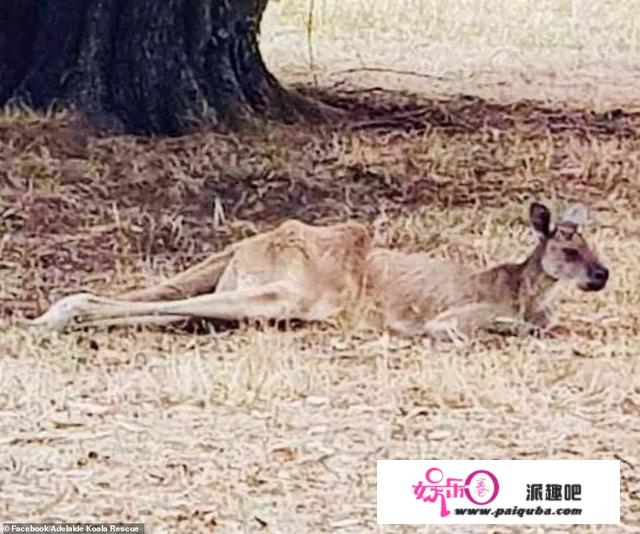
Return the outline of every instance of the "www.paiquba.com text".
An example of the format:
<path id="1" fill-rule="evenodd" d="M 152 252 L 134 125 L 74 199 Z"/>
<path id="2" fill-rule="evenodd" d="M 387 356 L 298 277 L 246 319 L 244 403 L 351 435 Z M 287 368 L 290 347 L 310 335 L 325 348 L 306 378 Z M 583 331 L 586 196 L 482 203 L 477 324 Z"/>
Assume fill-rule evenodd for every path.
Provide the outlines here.
<path id="1" fill-rule="evenodd" d="M 544 508 L 540 506 L 532 508 L 515 507 L 509 508 L 456 508 L 454 511 L 455 515 L 485 516 L 502 517 L 515 516 L 522 517 L 526 516 L 555 515 L 581 515 L 583 509 L 579 508 Z"/>

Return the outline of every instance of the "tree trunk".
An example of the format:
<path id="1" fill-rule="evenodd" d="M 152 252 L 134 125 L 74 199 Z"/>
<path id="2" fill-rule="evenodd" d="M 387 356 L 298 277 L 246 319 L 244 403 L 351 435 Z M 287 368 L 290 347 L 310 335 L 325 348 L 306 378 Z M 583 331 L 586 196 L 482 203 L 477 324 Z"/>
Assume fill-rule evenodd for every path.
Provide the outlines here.
<path id="1" fill-rule="evenodd" d="M 258 48 L 258 37 L 261 18 L 268 0 L 64 0 L 0 0 L 0 104 L 22 104 L 38 109 L 56 105 L 73 105 L 98 124 L 115 127 L 134 133 L 182 134 L 204 122 L 219 125 L 242 121 L 255 114 L 287 120 L 310 114 L 315 117 L 329 111 L 283 89 L 264 64 Z"/>

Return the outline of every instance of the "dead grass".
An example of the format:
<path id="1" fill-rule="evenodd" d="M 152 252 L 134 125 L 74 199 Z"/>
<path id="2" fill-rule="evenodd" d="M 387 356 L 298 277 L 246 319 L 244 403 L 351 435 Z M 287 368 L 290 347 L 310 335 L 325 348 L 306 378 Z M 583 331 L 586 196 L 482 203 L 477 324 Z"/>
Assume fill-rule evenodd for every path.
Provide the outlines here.
<path id="1" fill-rule="evenodd" d="M 513 102 L 523 98 L 576 104 L 602 109 L 620 106 L 639 108 L 636 81 L 640 72 L 640 9 L 634 0 L 511 0 L 381 0 L 369 2 L 357 0 L 318 0 L 314 1 L 311 55 L 309 47 L 307 24 L 311 2 L 307 0 L 281 0 L 271 2 L 265 16 L 262 46 L 268 63 L 280 78 L 300 82 L 318 82 L 321 86 L 348 83 L 362 87 L 382 86 L 387 89 L 402 89 L 448 97 L 467 94 Z"/>
<path id="2" fill-rule="evenodd" d="M 444 98 L 439 81 L 426 96 L 382 90 L 363 91 L 356 85 L 305 90 L 320 98 L 357 110 L 358 117 L 346 130 L 269 126 L 239 135 L 199 134 L 177 139 L 96 138 L 84 135 L 72 116 L 4 116 L 0 126 L 0 520 L 142 520 L 156 532 L 366 532 L 375 530 L 375 460 L 381 458 L 618 458 L 622 460 L 622 526 L 590 528 L 598 533 L 640 530 L 640 365 L 639 272 L 640 120 L 632 98 L 620 100 L 617 91 L 595 103 L 532 102 L 511 92 L 515 104 L 500 100 L 501 86 L 493 86 L 494 101 L 471 97 Z M 381 243 L 484 265 L 523 257 L 531 245 L 524 218 L 527 201 L 545 198 L 556 208 L 573 199 L 591 204 L 595 215 L 587 233 L 612 269 L 611 285 L 600 295 L 567 294 L 559 311 L 566 331 L 554 339 L 486 337 L 462 349 L 398 339 L 359 326 L 355 317 L 279 330 L 261 325 L 197 335 L 174 329 L 128 329 L 36 336 L 17 327 L 16 320 L 37 313 L 63 294 L 84 289 L 101 292 L 124 290 L 180 269 L 233 240 L 292 217 L 320 223 L 352 217 L 371 223 L 384 212 L 387 223 L 375 226 Z M 541 531 L 503 527 L 491 532 Z M 293 4 L 280 1 L 272 9 L 289 9 Z M 581 532 L 585 529 L 556 527 L 553 531 Z M 309 79 L 309 71 L 286 79 Z"/>

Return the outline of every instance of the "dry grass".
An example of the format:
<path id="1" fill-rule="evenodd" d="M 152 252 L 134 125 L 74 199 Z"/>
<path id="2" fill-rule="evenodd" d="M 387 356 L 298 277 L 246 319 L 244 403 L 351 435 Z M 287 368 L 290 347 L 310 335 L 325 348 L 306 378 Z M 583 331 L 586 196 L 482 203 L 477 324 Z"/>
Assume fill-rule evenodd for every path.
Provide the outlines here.
<path id="1" fill-rule="evenodd" d="M 636 81 L 640 73 L 640 8 L 635 0 L 511 0 L 324 0 L 279 0 L 272 2 L 265 16 L 263 48 L 269 64 L 283 79 L 307 82 L 314 76 L 322 85 L 349 83 L 364 87 L 380 85 L 386 88 L 405 89 L 448 96 L 466 93 L 509 101 L 525 98 L 560 101 L 603 108 L 611 105 L 640 106 Z M 310 58 L 306 26 L 311 2 L 313 6 L 312 53 Z M 392 70 L 386 74 L 368 69 Z"/>
<path id="2" fill-rule="evenodd" d="M 514 105 L 491 104 L 475 98 L 439 99 L 459 90 L 459 81 L 421 82 L 429 87 L 428 96 L 350 89 L 315 90 L 317 96 L 360 110 L 362 120 L 345 130 L 274 126 L 236 136 L 205 133 L 178 139 L 88 138 L 76 131 L 72 116 L 4 116 L 0 126 L 0 519 L 142 520 L 156 532 L 365 532 L 375 530 L 375 460 L 379 458 L 621 458 L 623 525 L 591 529 L 602 533 L 640 530 L 640 362 L 639 276 L 640 121 L 633 99 L 617 90 L 576 107 L 528 102 L 509 85 Z M 356 317 L 280 330 L 258 324 L 201 335 L 173 329 L 119 329 L 62 335 L 34 335 L 15 326 L 17 319 L 37 313 L 62 294 L 83 289 L 111 293 L 171 273 L 232 241 L 290 217 L 319 222 L 355 217 L 370 223 L 384 211 L 389 221 L 378 232 L 380 242 L 410 250 L 424 250 L 480 265 L 521 258 L 533 244 L 525 226 L 526 202 L 542 197 L 558 208 L 571 199 L 591 204 L 595 218 L 586 233 L 612 269 L 611 285 L 600 295 L 568 294 L 559 309 L 565 332 L 553 339 L 486 337 L 463 349 L 399 339 L 360 326 Z M 296 68 L 296 57 L 275 56 L 277 36 L 264 44 L 281 75 L 292 81 L 309 80 L 309 71 L 288 75 L 286 65 Z M 354 18 L 328 28 L 359 41 L 367 30 L 354 24 L 371 3 L 351 2 Z M 620 2 L 607 28 L 637 24 L 630 15 L 631 3 Z M 299 8 L 283 0 L 268 15 L 296 24 Z M 562 101 L 579 101 L 585 94 L 557 89 Z M 462 22 L 443 10 L 439 19 L 453 27 Z M 447 37 L 438 24 L 420 38 Z M 419 19 L 406 19 L 406 35 L 414 35 Z M 504 39 L 526 38 L 510 31 L 505 18 Z M 600 113 L 605 102 L 622 108 L 614 113 Z M 481 95 L 493 89 L 465 81 Z M 528 31 L 530 37 L 547 30 L 543 23 Z M 527 529 L 503 527 L 491 532 L 521 532 Z M 513 9 L 534 5 L 521 0 Z M 495 75 L 513 81 L 506 70 Z M 372 14 L 371 27 L 383 22 Z M 320 73 L 321 86 L 332 83 Z"/>

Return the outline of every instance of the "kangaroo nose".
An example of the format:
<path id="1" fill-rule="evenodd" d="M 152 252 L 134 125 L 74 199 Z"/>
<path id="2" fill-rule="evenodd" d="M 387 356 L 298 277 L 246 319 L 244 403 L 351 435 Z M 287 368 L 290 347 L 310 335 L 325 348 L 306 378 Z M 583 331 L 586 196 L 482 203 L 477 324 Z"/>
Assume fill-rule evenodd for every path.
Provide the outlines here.
<path id="1" fill-rule="evenodd" d="M 592 268 L 589 273 L 589 277 L 593 281 L 598 283 L 604 285 L 608 279 L 609 275 L 609 271 L 604 267 L 598 266 Z"/>

